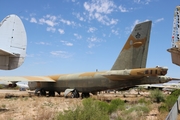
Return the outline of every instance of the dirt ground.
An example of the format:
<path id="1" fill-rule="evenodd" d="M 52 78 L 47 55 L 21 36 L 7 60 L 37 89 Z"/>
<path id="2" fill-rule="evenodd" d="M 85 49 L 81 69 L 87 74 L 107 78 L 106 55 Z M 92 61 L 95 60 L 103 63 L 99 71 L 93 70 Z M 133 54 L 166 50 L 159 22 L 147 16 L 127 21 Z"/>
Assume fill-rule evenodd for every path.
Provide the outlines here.
<path id="1" fill-rule="evenodd" d="M 56 97 L 43 97 L 33 96 L 35 95 L 29 96 L 29 95 L 28 91 L 8 90 L 0 90 L 0 120 L 50 120 L 54 118 L 58 112 L 62 112 L 65 110 L 72 109 L 76 109 L 77 105 L 81 105 L 83 99 L 79 98 L 64 98 L 63 95 L 59 96 L 60 95 L 56 95 Z M 104 101 L 109 101 L 113 99 L 121 98 L 122 100 L 131 101 L 131 102 L 136 101 L 141 98 L 146 97 L 150 94 L 146 92 L 145 92 L 140 95 L 139 95 L 134 91 L 130 92 L 132 93 L 121 92 L 117 93 L 112 92 L 110 93 L 99 93 L 101 94 L 91 96 L 91 97 Z M 153 106 L 154 108 L 149 114 L 147 117 L 147 120 L 157 120 L 164 119 L 164 117 L 160 118 L 158 117 L 160 113 L 158 111 L 158 106 L 159 105 L 155 104 Z M 167 113 L 166 115 L 163 116 L 167 116 Z M 7 98 L 4 97 L 6 96 Z"/>

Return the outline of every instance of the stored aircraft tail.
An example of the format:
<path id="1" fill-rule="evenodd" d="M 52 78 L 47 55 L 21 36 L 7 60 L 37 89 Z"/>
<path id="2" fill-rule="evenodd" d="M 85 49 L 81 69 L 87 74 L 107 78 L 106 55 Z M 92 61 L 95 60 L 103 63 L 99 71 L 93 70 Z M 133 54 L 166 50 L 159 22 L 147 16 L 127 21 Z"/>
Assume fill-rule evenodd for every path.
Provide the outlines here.
<path id="1" fill-rule="evenodd" d="M 5 70 L 9 70 L 14 69 L 20 66 L 21 66 L 24 61 L 26 53 L 27 40 L 26 33 L 24 26 L 21 20 L 18 16 L 14 15 L 10 15 L 6 17 L 0 22 L 0 69 Z"/>
<path id="2" fill-rule="evenodd" d="M 124 46 L 115 62 L 111 70 L 118 70 L 129 69 L 140 68 L 144 68 L 146 67 L 146 63 L 147 59 L 148 50 L 150 35 L 152 21 L 145 21 L 147 22 L 143 22 L 138 24 L 137 23 L 133 30 Z"/>

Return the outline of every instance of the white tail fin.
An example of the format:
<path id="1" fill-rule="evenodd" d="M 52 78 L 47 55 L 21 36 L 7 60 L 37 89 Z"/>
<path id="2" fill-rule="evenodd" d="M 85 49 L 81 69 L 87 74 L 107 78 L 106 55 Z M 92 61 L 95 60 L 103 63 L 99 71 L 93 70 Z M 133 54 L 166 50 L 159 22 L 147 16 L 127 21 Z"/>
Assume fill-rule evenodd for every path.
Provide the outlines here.
<path id="1" fill-rule="evenodd" d="M 20 66 L 21 66 L 24 61 L 26 53 L 27 40 L 26 33 L 24 26 L 21 20 L 18 16 L 14 15 L 10 15 L 6 17 L 0 22 L 0 69 L 5 70 L 9 70 L 14 69 Z"/>
<path id="2" fill-rule="evenodd" d="M 153 22 L 149 21 L 145 21 L 147 22 L 140 23 L 135 26 L 127 41 L 124 46 L 120 53 L 111 70 L 119 70 L 126 69 L 141 68 L 145 68 L 146 66 L 147 56 L 148 52 L 149 40 L 150 39 L 151 23 Z"/>

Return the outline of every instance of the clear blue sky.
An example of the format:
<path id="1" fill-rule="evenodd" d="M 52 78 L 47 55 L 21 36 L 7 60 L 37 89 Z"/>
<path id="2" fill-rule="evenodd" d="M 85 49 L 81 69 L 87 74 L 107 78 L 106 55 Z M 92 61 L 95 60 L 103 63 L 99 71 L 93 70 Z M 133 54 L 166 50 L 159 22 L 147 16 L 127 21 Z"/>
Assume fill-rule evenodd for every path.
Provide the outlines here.
<path id="1" fill-rule="evenodd" d="M 100 70 L 110 70 L 119 53 L 127 39 L 133 27 L 136 23 L 151 19 L 153 23 L 151 33 L 147 64 L 147 67 L 164 66 L 170 68 L 167 75 L 173 77 L 180 77 L 180 68 L 172 63 L 170 53 L 166 50 L 171 47 L 171 42 L 173 18 L 175 7 L 180 4 L 180 0 L 86 0 L 23 0 L 0 0 L 0 18 L 1 20 L 9 14 L 17 14 L 22 20 L 26 29 L 28 42 L 27 49 L 27 56 L 22 66 L 14 70 L 6 71 L 0 70 L 0 76 L 13 76 L 46 75 L 68 73 L 74 73 Z"/>

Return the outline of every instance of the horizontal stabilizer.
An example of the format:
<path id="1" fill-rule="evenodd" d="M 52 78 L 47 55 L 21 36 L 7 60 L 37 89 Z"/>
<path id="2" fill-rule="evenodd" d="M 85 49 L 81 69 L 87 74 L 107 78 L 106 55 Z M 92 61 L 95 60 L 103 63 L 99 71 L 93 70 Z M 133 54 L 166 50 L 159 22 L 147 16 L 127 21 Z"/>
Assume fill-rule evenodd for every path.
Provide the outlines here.
<path id="1" fill-rule="evenodd" d="M 16 54 L 11 52 L 0 49 L 0 55 L 3 56 L 18 56 Z"/>

